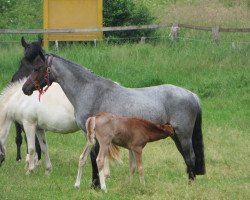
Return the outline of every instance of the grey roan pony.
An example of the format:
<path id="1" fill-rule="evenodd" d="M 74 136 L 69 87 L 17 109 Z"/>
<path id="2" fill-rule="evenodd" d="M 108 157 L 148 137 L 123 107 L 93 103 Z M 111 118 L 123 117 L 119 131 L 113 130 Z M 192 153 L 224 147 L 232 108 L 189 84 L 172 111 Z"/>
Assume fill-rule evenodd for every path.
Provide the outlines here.
<path id="1" fill-rule="evenodd" d="M 45 55 L 41 52 L 33 61 L 34 69 L 29 78 L 23 86 L 23 92 L 27 95 L 31 95 L 33 91 L 55 82 L 59 83 L 75 110 L 76 123 L 86 133 L 85 121 L 91 116 L 98 112 L 110 112 L 121 116 L 140 117 L 158 124 L 163 124 L 170 123 L 175 129 L 176 135 L 173 139 L 178 149 L 182 155 L 187 166 L 187 172 L 190 180 L 194 180 L 195 175 L 201 175 L 205 174 L 205 165 L 203 143 L 201 124 L 201 108 L 199 98 L 193 93 L 185 89 L 172 85 L 164 85 L 142 88 L 125 88 L 111 81 L 96 75 L 82 66 L 73 63 L 58 56 L 49 54 Z M 100 186 L 96 161 L 96 156 L 99 150 L 99 145 L 96 145 L 91 152 L 91 159 L 93 171 L 93 186 Z"/>

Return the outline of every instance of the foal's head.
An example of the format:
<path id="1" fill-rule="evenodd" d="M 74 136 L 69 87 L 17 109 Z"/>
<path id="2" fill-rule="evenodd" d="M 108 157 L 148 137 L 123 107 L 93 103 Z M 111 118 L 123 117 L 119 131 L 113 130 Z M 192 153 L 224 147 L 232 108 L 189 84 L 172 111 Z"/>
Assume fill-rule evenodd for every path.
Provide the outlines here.
<path id="1" fill-rule="evenodd" d="M 2 163 L 5 159 L 5 151 L 3 146 L 1 142 L 0 140 L 0 167 Z"/>
<path id="2" fill-rule="evenodd" d="M 34 68 L 32 72 L 27 80 L 24 84 L 22 89 L 25 95 L 30 95 L 32 94 L 34 90 L 39 90 L 37 91 L 42 92 L 43 86 L 44 88 L 47 84 L 49 86 L 53 81 L 53 79 L 50 73 L 51 71 L 51 63 L 52 59 L 51 57 L 50 64 L 47 63 L 47 59 L 45 57 L 42 52 L 39 52 L 39 56 L 36 57 L 32 62 L 32 64 Z"/>
<path id="3" fill-rule="evenodd" d="M 24 56 L 27 60 L 31 61 L 35 59 L 35 57 L 39 55 L 40 52 L 43 52 L 42 45 L 42 39 L 39 37 L 38 41 L 36 41 L 31 43 L 27 43 L 24 38 L 23 36 L 21 39 L 21 43 L 24 48 Z"/>
<path id="4" fill-rule="evenodd" d="M 161 128 L 166 132 L 170 135 L 168 136 L 173 136 L 175 132 L 175 131 L 171 124 L 167 123 L 163 125 L 160 125 L 160 129 Z"/>

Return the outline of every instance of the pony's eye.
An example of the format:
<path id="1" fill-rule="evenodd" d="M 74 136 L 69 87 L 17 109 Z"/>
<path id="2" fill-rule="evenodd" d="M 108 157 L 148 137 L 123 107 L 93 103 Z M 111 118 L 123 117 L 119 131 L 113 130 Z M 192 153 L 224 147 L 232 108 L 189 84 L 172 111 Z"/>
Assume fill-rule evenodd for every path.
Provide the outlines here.
<path id="1" fill-rule="evenodd" d="M 40 71 L 40 67 L 38 68 L 34 68 L 35 73 L 36 72 L 39 72 Z"/>

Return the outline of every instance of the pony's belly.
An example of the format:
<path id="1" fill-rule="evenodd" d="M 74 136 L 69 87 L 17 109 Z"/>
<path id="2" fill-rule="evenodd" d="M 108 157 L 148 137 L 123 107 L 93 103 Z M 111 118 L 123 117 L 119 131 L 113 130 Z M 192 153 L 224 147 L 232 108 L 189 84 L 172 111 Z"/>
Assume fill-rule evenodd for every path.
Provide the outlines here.
<path id="1" fill-rule="evenodd" d="M 48 118 L 38 119 L 38 121 L 37 126 L 41 129 L 42 129 L 54 132 L 63 133 L 69 133 L 74 132 L 78 130 L 80 130 L 79 129 L 76 123 L 74 118 L 71 117 L 73 116 L 65 117 L 66 116 L 62 117 L 62 116 L 60 117 L 56 115 L 52 116 L 48 116 Z"/>

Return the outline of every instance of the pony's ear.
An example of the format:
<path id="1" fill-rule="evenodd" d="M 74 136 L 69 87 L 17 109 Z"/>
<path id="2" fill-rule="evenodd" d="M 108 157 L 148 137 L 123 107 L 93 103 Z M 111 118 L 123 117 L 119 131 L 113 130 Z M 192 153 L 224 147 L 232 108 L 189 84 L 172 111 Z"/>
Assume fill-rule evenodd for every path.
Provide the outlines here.
<path id="1" fill-rule="evenodd" d="M 42 46 L 43 40 L 41 36 L 42 35 L 38 35 L 38 42 L 40 45 L 41 46 Z"/>
<path id="2" fill-rule="evenodd" d="M 40 50 L 39 54 L 42 60 L 45 62 L 45 56 L 44 55 Z"/>
<path id="3" fill-rule="evenodd" d="M 27 48 L 27 44 L 23 36 L 21 39 L 21 43 L 24 48 Z"/>

